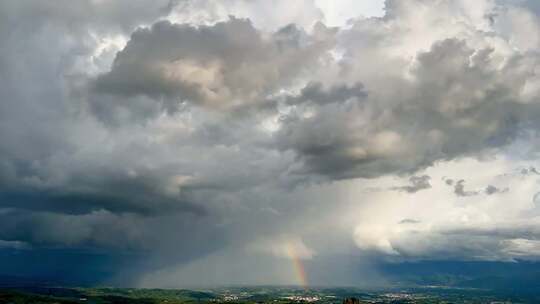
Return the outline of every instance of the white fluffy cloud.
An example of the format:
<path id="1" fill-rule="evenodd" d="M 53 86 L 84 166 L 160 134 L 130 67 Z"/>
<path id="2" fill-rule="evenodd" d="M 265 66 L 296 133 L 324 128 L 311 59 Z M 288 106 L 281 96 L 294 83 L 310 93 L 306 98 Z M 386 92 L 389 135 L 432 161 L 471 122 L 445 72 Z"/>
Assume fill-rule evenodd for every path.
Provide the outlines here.
<path id="1" fill-rule="evenodd" d="M 538 237 L 539 211 L 538 206 L 534 201 L 540 179 L 536 174 L 525 174 L 532 163 L 521 163 L 521 168 L 513 161 L 501 157 L 487 161 L 467 159 L 441 163 L 424 172 L 432 178 L 432 188 L 413 193 L 378 191 L 365 198 L 370 202 L 358 208 L 359 219 L 354 234 L 356 244 L 362 249 L 380 251 L 395 259 L 420 259 L 424 258 L 439 259 L 490 260 L 537 259 L 535 243 Z M 460 178 L 464 179 L 466 187 L 475 195 L 463 196 L 455 192 L 452 181 Z M 485 190 L 491 187 L 506 190 L 491 194 Z M 525 254 L 526 248 L 531 248 L 530 254 Z M 390 182 L 382 180 L 379 185 Z"/>

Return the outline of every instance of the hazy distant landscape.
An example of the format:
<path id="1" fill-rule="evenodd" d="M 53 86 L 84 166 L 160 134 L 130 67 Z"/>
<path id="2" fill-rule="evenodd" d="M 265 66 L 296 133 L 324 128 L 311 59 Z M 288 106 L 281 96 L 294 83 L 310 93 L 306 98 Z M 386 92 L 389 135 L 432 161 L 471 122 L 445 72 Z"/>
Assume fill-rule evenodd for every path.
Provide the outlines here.
<path id="1" fill-rule="evenodd" d="M 349 304 L 360 303 L 389 303 L 397 304 L 416 303 L 420 304 L 437 303 L 452 303 L 456 304 L 473 303 L 538 303 L 540 296 L 525 294 L 501 293 L 493 291 L 470 289 L 460 289 L 436 287 L 427 288 L 374 290 L 367 291 L 350 288 L 311 288 L 263 286 L 259 287 L 235 287 L 193 290 L 95 288 L 32 288 L 4 289 L 0 290 L 0 303 L 24 304 L 28 303 L 59 304 L 81 303 L 96 304 L 125 304 L 129 303 L 140 304 L 168 304 L 237 303 L 274 303 L 278 304 L 299 303 L 342 304 L 347 299 Z"/>
<path id="2" fill-rule="evenodd" d="M 385 276 L 393 281 L 387 281 L 385 287 L 359 288 L 355 287 L 279 286 L 232 286 L 188 288 L 179 289 L 96 287 L 74 287 L 73 279 L 64 281 L 72 287 L 61 287 L 60 281 L 53 283 L 50 278 L 42 281 L 21 277 L 0 276 L 0 303 L 13 304 L 39 303 L 48 304 L 58 303 L 63 304 L 83 303 L 94 304 L 125 304 L 129 303 L 140 304 L 170 304 L 243 303 L 270 303 L 281 304 L 298 303 L 333 304 L 382 303 L 405 304 L 452 303 L 456 304 L 475 303 L 481 304 L 510 303 L 540 303 L 540 274 L 536 264 L 474 263 L 457 265 L 453 263 L 412 263 L 400 266 L 401 270 L 392 267 L 392 276 L 388 272 Z M 368 286 L 370 278 L 366 277 L 359 285 Z"/>

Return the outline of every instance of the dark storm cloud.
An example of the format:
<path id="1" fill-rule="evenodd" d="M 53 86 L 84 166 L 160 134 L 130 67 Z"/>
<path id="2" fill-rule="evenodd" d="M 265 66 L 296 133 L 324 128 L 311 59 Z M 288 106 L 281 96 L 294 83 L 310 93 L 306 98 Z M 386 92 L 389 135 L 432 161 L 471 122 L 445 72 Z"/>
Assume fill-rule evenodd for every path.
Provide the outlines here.
<path id="1" fill-rule="evenodd" d="M 30 212 L 23 210 L 12 210 L 0 214 L 2 220 L 0 226 L 1 228 L 0 239 L 12 241 L 16 240 L 35 245 L 36 247 L 45 246 L 64 246 L 68 247 L 72 246 L 95 247 L 114 247 L 130 249 L 139 248 L 138 240 L 131 239 L 130 235 L 134 236 L 139 233 L 134 225 L 135 221 L 130 221 L 126 219 L 104 211 L 89 213 L 81 216 L 69 215 L 64 215 L 56 213 L 44 212 Z M 130 234 L 125 233 L 125 228 L 129 228 Z"/>
<path id="2" fill-rule="evenodd" d="M 0 50 L 0 79 L 3 84 L 0 89 L 0 202 L 2 229 L 2 238 L 11 242 L 26 242 L 34 247 L 47 246 L 98 248 L 125 247 L 135 250 L 143 250 L 152 244 L 157 252 L 169 242 L 176 244 L 181 240 L 193 240 L 192 249 L 204 251 L 207 246 L 195 245 L 196 235 L 215 228 L 206 222 L 211 217 L 204 206 L 215 194 L 207 194 L 202 183 L 192 183 L 189 190 L 182 182 L 195 172 L 197 166 L 179 168 L 179 162 L 163 155 L 170 153 L 163 146 L 149 142 L 150 135 L 142 140 L 140 130 L 116 129 L 116 133 L 107 131 L 86 112 L 84 90 L 79 90 L 80 82 L 88 78 L 85 68 L 94 69 L 93 53 L 99 42 L 93 35 L 98 31 L 104 35 L 116 35 L 120 28 L 124 29 L 144 23 L 146 17 L 138 19 L 136 8 L 141 5 L 154 22 L 156 12 L 144 2 L 136 3 L 126 24 L 113 12 L 99 4 L 65 2 L 66 10 L 56 8 L 59 3 L 27 2 L 6 2 L 0 3 L 0 35 L 5 43 Z M 110 20 L 100 13 L 97 22 L 87 13 L 102 9 L 112 14 Z M 234 183 L 235 178 L 222 178 L 223 174 L 215 172 L 213 183 L 221 185 L 219 179 Z M 40 15 L 27 24 L 14 17 Z M 186 248 L 177 258 L 189 255 Z M 156 242 L 157 235 L 161 235 L 161 241 Z M 102 5 L 116 5 L 106 1 Z M 232 170 L 227 170 L 228 174 L 235 175 Z M 201 231 L 187 233 L 193 229 Z"/>
<path id="3" fill-rule="evenodd" d="M 300 158 L 308 163 L 308 167 L 313 166 L 313 168 L 300 169 L 299 174 L 316 174 L 329 175 L 340 174 L 347 175 L 346 171 L 351 169 L 351 163 L 346 160 L 347 151 L 342 151 L 350 145 L 348 135 L 351 131 L 344 125 L 350 117 L 361 105 L 363 101 L 367 96 L 362 84 L 356 84 L 352 86 L 340 85 L 324 90 L 319 83 L 311 83 L 302 89 L 299 95 L 287 98 L 286 103 L 300 107 L 281 117 L 281 129 L 274 135 L 278 146 L 285 151 L 290 149 L 296 152 Z M 308 116 L 304 115 L 304 111 L 311 112 Z"/>
<path id="4" fill-rule="evenodd" d="M 94 286 L 98 283 L 109 286 L 113 285 L 130 286 L 136 283 L 134 279 L 138 273 L 138 269 L 142 269 L 149 260 L 147 255 L 115 250 L 104 252 L 73 249 L 46 248 L 46 249 L 19 250 L 7 249 L 0 249 L 0 283 L 3 287 L 42 286 Z"/>
<path id="5" fill-rule="evenodd" d="M 117 213 L 135 213 L 143 215 L 152 215 L 168 213 L 187 212 L 197 216 L 205 214 L 204 207 L 195 204 L 189 191 L 180 191 L 180 184 L 174 184 L 177 172 L 171 167 L 163 167 L 152 170 L 144 169 L 130 159 L 101 160 L 108 163 L 108 167 L 94 166 L 93 161 L 73 163 L 66 154 L 66 158 L 58 162 L 46 158 L 33 160 L 40 165 L 29 166 L 24 163 L 6 157 L 0 171 L 0 207 L 16 208 L 40 211 L 49 211 L 68 214 L 84 214 L 94 211 L 105 210 Z"/>
<path id="6" fill-rule="evenodd" d="M 104 210 L 119 214 L 126 213 L 132 213 L 151 216 L 167 213 L 187 212 L 197 215 L 204 215 L 206 211 L 202 207 L 180 197 L 166 197 L 152 191 L 144 192 L 144 188 L 136 188 L 140 185 L 134 183 L 128 186 L 132 191 L 122 193 L 121 191 L 112 191 L 108 193 L 99 189 L 87 191 L 79 191 L 75 190 L 71 192 L 67 189 L 49 191 L 26 189 L 21 189 L 20 192 L 4 192 L 0 193 L 1 207 L 6 208 L 13 208 L 40 211 L 47 211 L 65 214 L 86 214 L 95 211 Z"/>

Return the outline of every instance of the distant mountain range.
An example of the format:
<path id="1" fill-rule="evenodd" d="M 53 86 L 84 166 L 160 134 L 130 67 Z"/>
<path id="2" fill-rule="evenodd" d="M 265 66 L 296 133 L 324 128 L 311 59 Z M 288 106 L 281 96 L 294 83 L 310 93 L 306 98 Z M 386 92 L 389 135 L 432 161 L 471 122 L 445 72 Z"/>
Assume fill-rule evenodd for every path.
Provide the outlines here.
<path id="1" fill-rule="evenodd" d="M 422 262 L 416 262 L 393 264 L 386 264 L 379 267 L 384 276 L 388 278 L 397 285 L 409 286 L 413 285 L 424 286 L 445 286 L 454 287 L 487 289 L 505 291 L 528 292 L 533 292 L 540 293 L 540 263 L 530 262 L 472 262 L 450 261 L 427 261 Z"/>

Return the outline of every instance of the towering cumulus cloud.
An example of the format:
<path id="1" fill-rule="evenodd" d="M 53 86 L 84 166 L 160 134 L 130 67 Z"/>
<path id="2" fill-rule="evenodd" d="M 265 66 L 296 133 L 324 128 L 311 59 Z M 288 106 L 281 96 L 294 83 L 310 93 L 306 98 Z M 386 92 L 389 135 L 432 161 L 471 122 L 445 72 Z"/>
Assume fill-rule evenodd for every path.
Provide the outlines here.
<path id="1" fill-rule="evenodd" d="M 267 95 L 289 84 L 304 73 L 312 69 L 321 55 L 328 49 L 329 43 L 309 36 L 302 30 L 293 25 L 287 26 L 274 33 L 266 35 L 257 30 L 248 19 L 238 19 L 233 18 L 210 26 L 195 26 L 187 24 L 172 24 L 168 21 L 157 22 L 148 29 L 140 29 L 133 33 L 125 48 L 117 54 L 110 71 L 97 77 L 93 88 L 96 95 L 91 102 L 98 115 L 105 118 L 118 112 L 140 119 L 153 113 L 158 114 L 164 111 L 170 114 L 178 109 L 182 102 L 190 102 L 203 107 L 222 109 L 259 101 Z"/>
<path id="2" fill-rule="evenodd" d="M 0 275 L 12 275 L 13 266 L 29 276 L 56 276 L 63 263 L 100 266 L 93 276 L 81 265 L 63 279 L 148 286 L 169 286 L 235 283 L 354 284 L 366 273 L 375 274 L 379 264 L 413 261 L 537 261 L 540 257 L 540 221 L 538 164 L 540 120 L 540 9 L 535 1 L 487 0 L 401 0 L 373 1 L 373 8 L 345 1 L 306 0 L 288 1 L 205 0 L 137 1 L 0 1 L 0 222 L 0 255 Z M 30 263 L 37 254 L 51 258 L 50 268 Z"/>

